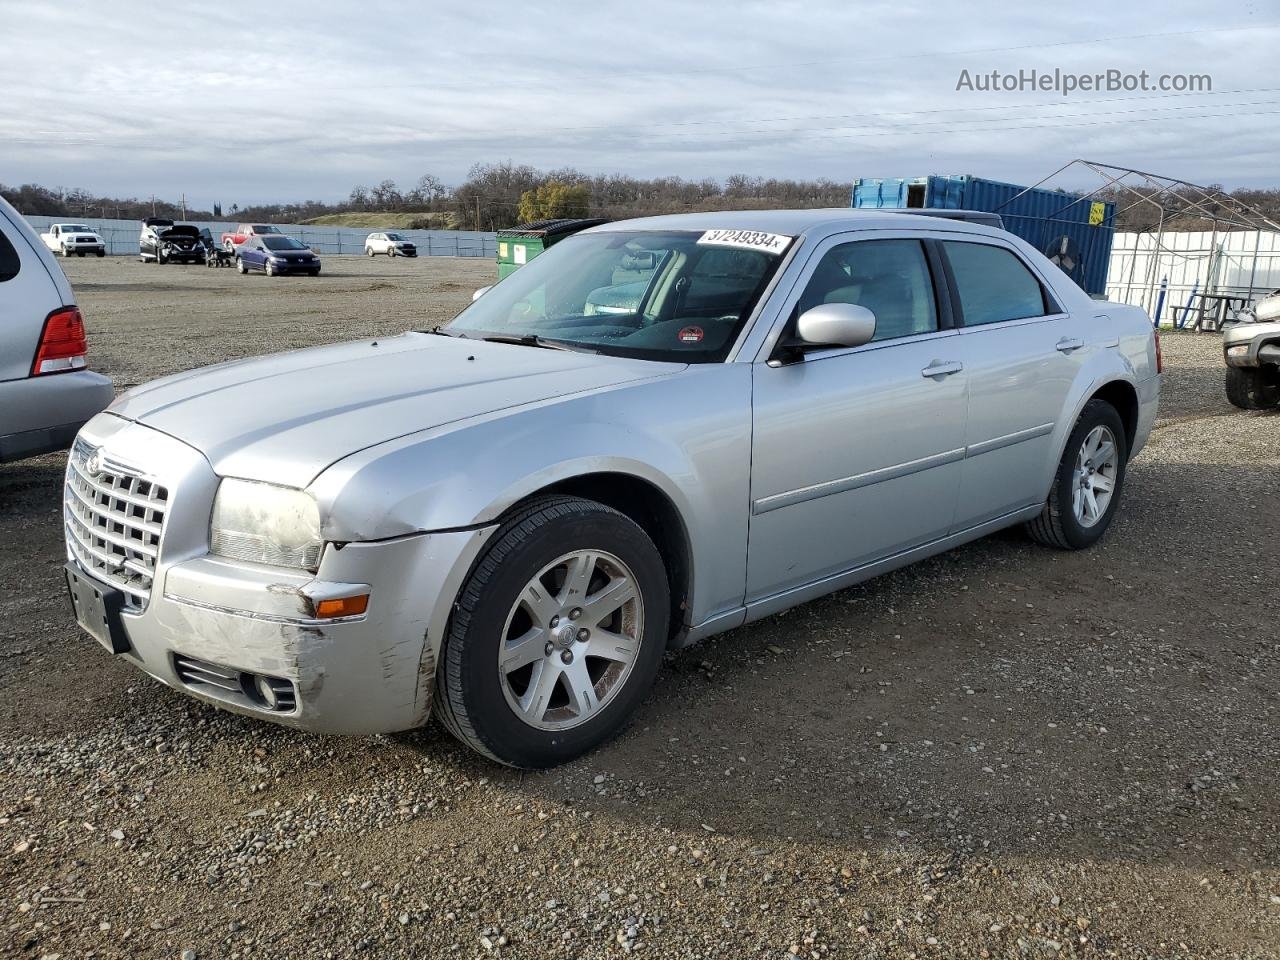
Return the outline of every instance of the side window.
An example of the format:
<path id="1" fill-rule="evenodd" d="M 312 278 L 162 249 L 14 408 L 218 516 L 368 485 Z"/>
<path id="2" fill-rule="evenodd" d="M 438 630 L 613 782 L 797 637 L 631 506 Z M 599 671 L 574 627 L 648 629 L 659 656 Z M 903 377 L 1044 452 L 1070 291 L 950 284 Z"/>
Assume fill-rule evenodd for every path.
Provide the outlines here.
<path id="1" fill-rule="evenodd" d="M 915 239 L 858 240 L 836 246 L 823 256 L 799 301 L 800 312 L 824 303 L 842 302 L 868 307 L 876 316 L 875 342 L 936 331 L 938 320 L 930 272 L 922 243 Z"/>
<path id="2" fill-rule="evenodd" d="M 1047 311 L 1046 299 L 1040 282 L 1014 253 L 1002 247 L 970 242 L 944 241 L 943 245 L 950 263 L 962 309 L 964 326 L 973 326 L 1044 315 Z"/>
<path id="3" fill-rule="evenodd" d="M 20 258 L 18 252 L 4 232 L 0 231 L 0 282 L 4 282 L 12 279 L 17 276 L 20 271 Z"/>

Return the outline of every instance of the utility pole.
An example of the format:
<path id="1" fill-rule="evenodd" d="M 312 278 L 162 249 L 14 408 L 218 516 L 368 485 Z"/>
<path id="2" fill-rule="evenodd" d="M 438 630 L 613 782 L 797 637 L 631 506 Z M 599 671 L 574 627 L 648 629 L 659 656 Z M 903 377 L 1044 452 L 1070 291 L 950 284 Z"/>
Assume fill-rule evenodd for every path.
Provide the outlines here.
<path id="1" fill-rule="evenodd" d="M 181 195 L 182 220 L 186 221 L 187 217 L 185 201 L 185 191 Z"/>
<path id="2" fill-rule="evenodd" d="M 156 201 L 154 193 L 151 196 L 152 213 L 153 217 L 156 215 Z"/>

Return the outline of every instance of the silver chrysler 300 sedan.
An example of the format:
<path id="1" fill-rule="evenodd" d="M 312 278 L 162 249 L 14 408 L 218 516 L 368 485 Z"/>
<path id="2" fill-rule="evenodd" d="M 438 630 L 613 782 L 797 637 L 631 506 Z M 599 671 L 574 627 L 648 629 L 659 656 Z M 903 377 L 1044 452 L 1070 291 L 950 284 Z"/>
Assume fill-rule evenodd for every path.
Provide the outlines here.
<path id="1" fill-rule="evenodd" d="M 1054 548 L 1086 548 L 1103 535 L 1118 507 L 1128 462 L 1148 438 L 1160 384 L 1158 341 L 1140 309 L 1092 300 L 1027 243 L 991 227 L 907 213 L 813 210 L 684 215 L 606 224 L 563 241 L 482 295 L 445 328 L 223 364 L 132 389 L 82 429 L 69 459 L 65 490 L 66 575 L 78 621 L 106 647 L 170 686 L 235 711 L 315 731 L 361 734 L 413 729 L 435 711 L 454 735 L 505 764 L 535 768 L 566 760 L 615 734 L 646 696 L 665 650 L 726 630 L 1016 523 Z"/>

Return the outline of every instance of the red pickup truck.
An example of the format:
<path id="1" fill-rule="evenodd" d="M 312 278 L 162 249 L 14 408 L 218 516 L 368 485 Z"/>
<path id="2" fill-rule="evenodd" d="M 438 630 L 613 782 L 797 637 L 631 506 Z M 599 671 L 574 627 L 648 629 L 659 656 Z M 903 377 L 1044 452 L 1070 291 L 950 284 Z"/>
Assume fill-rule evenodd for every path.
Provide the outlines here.
<path id="1" fill-rule="evenodd" d="M 225 232 L 221 234 L 221 242 L 224 249 L 228 252 L 234 252 L 235 248 L 245 242 L 249 237 L 273 234 L 281 234 L 280 230 L 272 225 L 242 223 L 238 225 L 233 232 Z"/>

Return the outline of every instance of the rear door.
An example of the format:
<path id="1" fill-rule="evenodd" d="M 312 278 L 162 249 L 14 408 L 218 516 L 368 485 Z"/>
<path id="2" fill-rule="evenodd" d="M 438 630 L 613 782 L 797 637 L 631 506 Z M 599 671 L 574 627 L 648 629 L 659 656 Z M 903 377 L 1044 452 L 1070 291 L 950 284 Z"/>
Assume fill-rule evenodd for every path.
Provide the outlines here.
<path id="1" fill-rule="evenodd" d="M 748 554 L 747 601 L 753 602 L 836 575 L 945 536 L 952 525 L 963 454 L 966 380 L 938 271 L 919 235 L 885 233 L 866 240 L 837 235 L 820 244 L 782 311 L 791 318 L 817 304 L 843 302 L 864 305 L 877 316 L 876 339 L 862 347 L 816 350 L 785 366 L 757 361 L 753 374 L 752 510 Z"/>
<path id="2" fill-rule="evenodd" d="M 953 302 L 958 325 L 959 352 L 969 383 L 966 443 L 955 529 L 967 529 L 1044 500 L 1047 462 L 1055 457 L 1051 439 L 1078 371 L 1092 348 L 1086 337 L 1055 299 L 1050 288 L 1013 245 L 995 237 L 976 237 L 940 241 L 954 293 Z"/>

